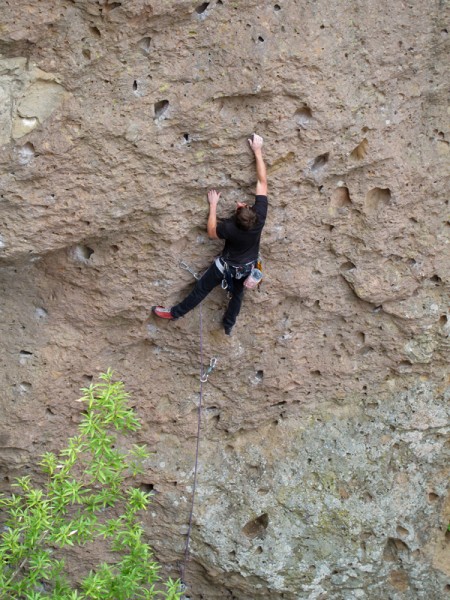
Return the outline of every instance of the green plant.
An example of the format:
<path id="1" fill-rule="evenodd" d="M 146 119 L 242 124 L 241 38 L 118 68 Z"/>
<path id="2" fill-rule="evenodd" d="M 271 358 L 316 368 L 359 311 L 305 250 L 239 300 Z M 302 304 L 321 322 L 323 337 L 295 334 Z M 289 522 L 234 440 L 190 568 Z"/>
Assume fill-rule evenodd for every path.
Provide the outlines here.
<path id="1" fill-rule="evenodd" d="M 181 597 L 179 582 L 170 579 L 164 584 L 165 591 L 156 591 L 159 566 L 153 561 L 150 547 L 144 540 L 144 533 L 139 520 L 139 512 L 147 508 L 151 495 L 136 487 L 126 487 L 126 480 L 143 472 L 142 465 L 148 454 L 144 446 L 135 445 L 125 451 L 125 435 L 138 429 L 140 424 L 132 408 L 128 407 L 128 397 L 122 382 L 113 382 L 113 373 L 109 370 L 100 376 L 100 382 L 82 390 L 84 396 L 79 400 L 87 405 L 77 435 L 69 439 L 67 447 L 59 455 L 49 452 L 45 453 L 40 464 L 47 477 L 47 483 L 41 487 L 33 486 L 28 476 L 17 479 L 18 494 L 0 497 L 0 510 L 5 510 L 6 518 L 0 537 L 0 599 L 35 600 L 51 599 L 58 600 L 147 600 L 158 598 L 177 600 Z M 76 583 L 69 581 L 71 565 L 67 550 L 73 550 L 74 560 L 84 552 L 88 543 L 97 548 L 98 544 L 117 560 L 99 564 Z"/>

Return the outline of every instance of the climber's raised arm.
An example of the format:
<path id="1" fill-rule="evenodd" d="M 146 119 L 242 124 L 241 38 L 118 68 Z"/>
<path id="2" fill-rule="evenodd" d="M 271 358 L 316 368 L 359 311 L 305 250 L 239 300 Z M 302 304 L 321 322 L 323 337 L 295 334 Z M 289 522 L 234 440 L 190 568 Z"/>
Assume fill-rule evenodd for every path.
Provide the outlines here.
<path id="1" fill-rule="evenodd" d="M 257 179 L 255 195 L 267 195 L 267 178 L 266 167 L 262 155 L 263 138 L 257 134 L 253 134 L 252 138 L 248 140 L 250 146 L 254 154 L 256 162 Z"/>
<path id="2" fill-rule="evenodd" d="M 217 205 L 221 194 L 214 189 L 211 189 L 207 194 L 209 205 L 209 214 L 207 224 L 207 234 L 210 239 L 219 239 L 216 231 L 217 221 L 217 214 L 216 216 L 217 209 Z"/>

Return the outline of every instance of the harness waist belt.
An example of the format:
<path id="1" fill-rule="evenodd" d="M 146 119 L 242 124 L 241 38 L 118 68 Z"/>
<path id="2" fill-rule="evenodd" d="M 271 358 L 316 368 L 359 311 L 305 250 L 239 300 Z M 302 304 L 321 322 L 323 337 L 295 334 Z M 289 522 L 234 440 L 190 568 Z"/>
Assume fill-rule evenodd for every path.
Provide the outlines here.
<path id="1" fill-rule="evenodd" d="M 228 265 L 228 267 L 232 267 L 237 270 L 245 269 L 249 267 L 254 265 L 256 261 L 256 259 L 242 265 L 234 265 L 230 263 L 227 263 L 224 258 L 219 256 L 215 259 L 215 264 L 221 273 L 223 274 L 225 269 L 225 266 Z"/>

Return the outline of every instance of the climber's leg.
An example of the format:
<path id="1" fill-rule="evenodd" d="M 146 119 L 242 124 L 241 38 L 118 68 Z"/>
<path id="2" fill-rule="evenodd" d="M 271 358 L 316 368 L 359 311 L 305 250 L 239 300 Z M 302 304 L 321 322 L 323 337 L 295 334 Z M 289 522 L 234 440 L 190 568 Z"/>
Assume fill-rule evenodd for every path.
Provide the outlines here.
<path id="1" fill-rule="evenodd" d="M 230 300 L 226 311 L 223 318 L 223 322 L 224 330 L 227 335 L 230 335 L 233 327 L 236 321 L 238 315 L 240 311 L 243 297 L 244 293 L 244 283 L 245 278 L 239 279 L 233 279 L 233 289 L 232 296 Z"/>
<path id="2" fill-rule="evenodd" d="M 170 312 L 173 318 L 177 318 L 181 317 L 194 308 L 211 292 L 213 288 L 220 284 L 223 278 L 222 274 L 214 262 L 197 282 L 191 293 L 182 301 L 173 307 Z"/>

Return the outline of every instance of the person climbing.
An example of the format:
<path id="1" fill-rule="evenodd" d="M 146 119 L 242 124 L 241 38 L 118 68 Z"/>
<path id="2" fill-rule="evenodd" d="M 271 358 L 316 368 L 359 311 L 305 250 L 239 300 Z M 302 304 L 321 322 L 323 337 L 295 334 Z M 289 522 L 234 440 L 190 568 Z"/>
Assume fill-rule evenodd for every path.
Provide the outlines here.
<path id="1" fill-rule="evenodd" d="M 265 223 L 268 206 L 266 169 L 262 154 L 263 138 L 254 134 L 248 141 L 256 161 L 257 180 L 254 206 L 249 206 L 243 202 L 238 202 L 235 214 L 230 218 L 217 223 L 216 209 L 221 194 L 214 189 L 208 191 L 209 213 L 207 224 L 207 231 L 209 239 L 224 239 L 225 244 L 221 254 L 197 282 L 192 292 L 182 301 L 169 309 L 162 306 L 153 306 L 152 311 L 157 317 L 172 320 L 180 318 L 197 306 L 215 287 L 223 282 L 231 297 L 222 320 L 225 334 L 230 335 L 241 308 L 244 291 L 244 282 L 254 266 L 258 258 L 261 233 Z"/>

